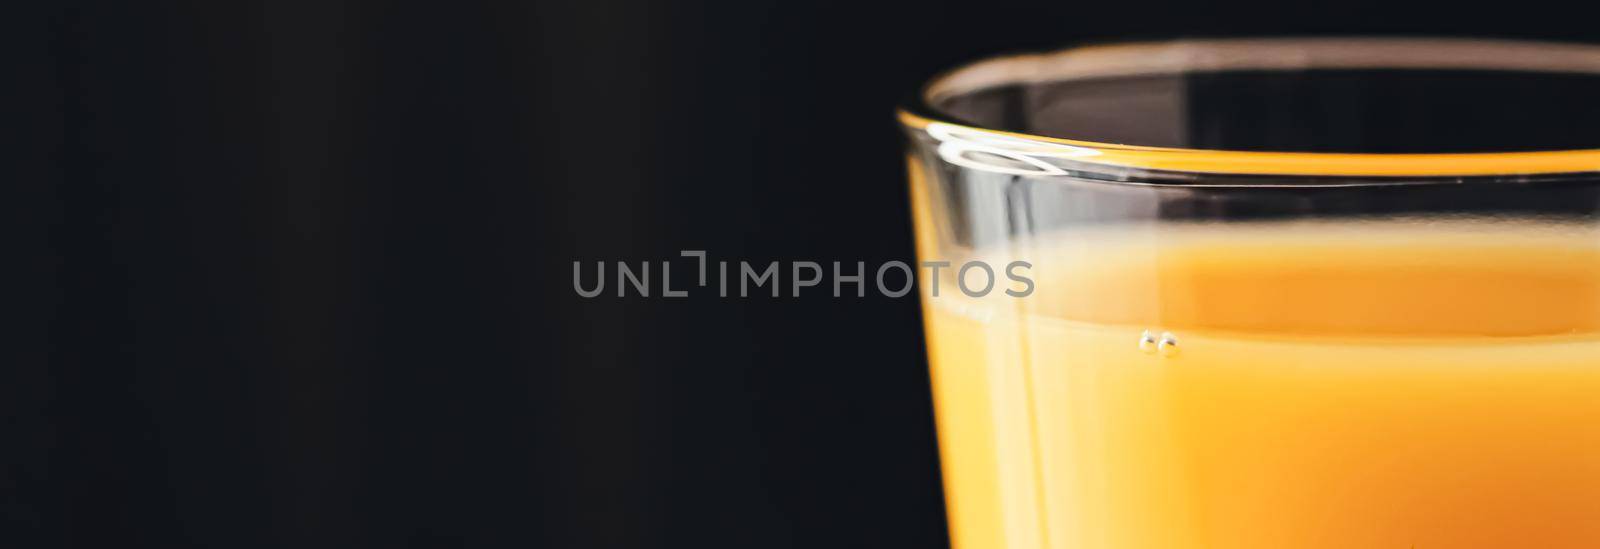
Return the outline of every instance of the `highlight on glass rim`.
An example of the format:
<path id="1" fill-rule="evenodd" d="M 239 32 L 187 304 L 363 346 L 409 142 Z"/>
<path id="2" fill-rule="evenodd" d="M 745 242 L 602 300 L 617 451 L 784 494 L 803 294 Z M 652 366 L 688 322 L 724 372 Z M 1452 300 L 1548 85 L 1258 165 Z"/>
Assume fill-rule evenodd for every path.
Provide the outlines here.
<path id="1" fill-rule="evenodd" d="M 1572 5 L 1421 6 L 1380 0 L 1287 3 L 902 0 L 844 3 L 790 0 L 46 1 L 11 3 L 4 113 L 8 294 L 0 373 L 0 549 L 1600 549 L 1600 26 Z"/>

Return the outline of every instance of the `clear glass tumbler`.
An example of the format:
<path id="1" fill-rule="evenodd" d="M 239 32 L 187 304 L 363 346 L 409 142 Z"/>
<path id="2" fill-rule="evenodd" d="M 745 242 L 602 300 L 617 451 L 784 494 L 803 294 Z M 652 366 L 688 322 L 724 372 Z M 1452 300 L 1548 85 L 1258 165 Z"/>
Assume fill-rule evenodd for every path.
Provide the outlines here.
<path id="1" fill-rule="evenodd" d="M 902 110 L 920 259 L 950 266 L 920 271 L 952 538 L 960 549 L 1600 548 L 1600 106 L 1600 48 L 1582 45 L 1458 39 L 1316 38 L 1188 41 L 1100 46 L 980 61 L 940 76 Z"/>

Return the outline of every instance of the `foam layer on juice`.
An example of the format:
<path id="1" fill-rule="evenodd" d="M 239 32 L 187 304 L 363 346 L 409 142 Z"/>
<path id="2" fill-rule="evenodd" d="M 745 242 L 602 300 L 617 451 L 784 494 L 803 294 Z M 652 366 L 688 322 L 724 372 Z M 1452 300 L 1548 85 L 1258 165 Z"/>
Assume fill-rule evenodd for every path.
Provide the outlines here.
<path id="1" fill-rule="evenodd" d="M 1347 228 L 1303 224 L 1074 234 L 1074 239 L 1022 244 L 992 258 L 1030 260 L 1037 290 L 1027 298 L 966 299 L 953 291 L 925 301 L 954 541 L 961 549 L 1050 547 L 1058 549 L 1356 547 L 1593 547 L 1600 543 L 1600 287 L 1600 241 L 1589 231 L 1564 225 L 1394 222 Z M 1148 349 L 1146 332 L 1173 352 Z"/>
<path id="2" fill-rule="evenodd" d="M 1600 231 L 1575 225 L 1468 221 L 1396 221 L 1355 224 L 1302 223 L 1228 227 L 1202 225 L 1118 230 L 1078 231 L 1070 237 L 1037 239 L 996 256 L 1032 262 L 1037 293 L 1008 305 L 997 292 L 990 300 L 996 306 L 1013 306 L 1028 314 L 1103 324 L 1145 324 L 1269 334 L 1428 336 L 1520 336 L 1582 333 L 1600 330 Z"/>

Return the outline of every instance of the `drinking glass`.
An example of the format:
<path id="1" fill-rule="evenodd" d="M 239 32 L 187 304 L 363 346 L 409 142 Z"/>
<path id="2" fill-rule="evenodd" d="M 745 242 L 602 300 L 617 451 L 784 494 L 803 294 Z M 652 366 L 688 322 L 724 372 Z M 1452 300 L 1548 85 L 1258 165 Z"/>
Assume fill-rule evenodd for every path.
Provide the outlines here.
<path id="1" fill-rule="evenodd" d="M 902 109 L 924 312 L 952 539 L 959 549 L 1600 548 L 1600 106 L 1600 47 L 1574 44 L 1430 38 L 1287 38 L 1118 44 L 984 60 L 938 76 Z"/>

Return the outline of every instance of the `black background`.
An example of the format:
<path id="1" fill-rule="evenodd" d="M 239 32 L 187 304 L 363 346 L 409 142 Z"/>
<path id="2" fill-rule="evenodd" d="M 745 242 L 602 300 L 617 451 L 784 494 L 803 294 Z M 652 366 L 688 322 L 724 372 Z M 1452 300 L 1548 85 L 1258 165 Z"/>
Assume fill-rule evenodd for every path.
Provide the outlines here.
<path id="1" fill-rule="evenodd" d="M 576 296 L 571 261 L 668 260 L 684 249 L 707 249 L 713 260 L 881 262 L 912 257 L 894 105 L 933 71 L 986 55 L 1107 39 L 1379 32 L 1597 40 L 1591 19 L 1527 4 L 1406 9 L 1394 2 L 1306 2 L 1245 6 L 1192 2 L 621 2 L 246 2 L 47 3 L 15 6 L 3 47 L 12 62 L 5 93 L 6 217 L 13 227 L 0 400 L 4 429 L 0 547 L 939 547 L 946 543 L 918 309 L 912 297 L 719 299 L 703 291 L 682 299 Z"/>

